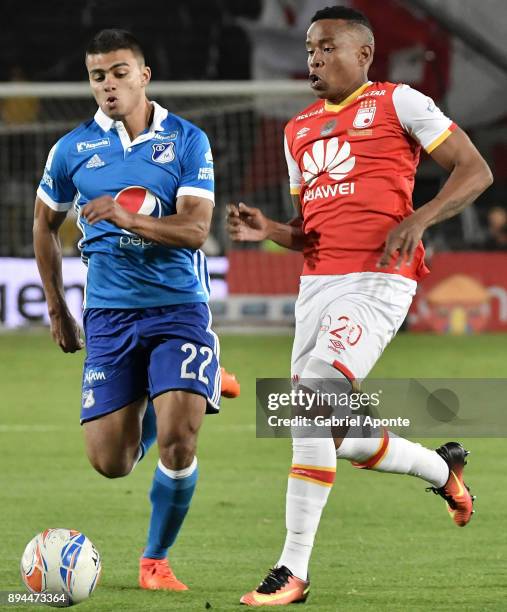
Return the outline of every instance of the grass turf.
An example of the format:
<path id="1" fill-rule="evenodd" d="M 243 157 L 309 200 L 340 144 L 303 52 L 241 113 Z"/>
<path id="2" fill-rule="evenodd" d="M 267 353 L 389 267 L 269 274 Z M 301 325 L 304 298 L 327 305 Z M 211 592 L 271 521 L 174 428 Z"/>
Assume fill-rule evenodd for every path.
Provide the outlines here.
<path id="1" fill-rule="evenodd" d="M 255 377 L 288 376 L 291 337 L 263 336 L 222 336 L 223 364 L 238 375 L 243 386 L 241 399 L 224 401 L 221 416 L 207 418 L 199 440 L 200 479 L 191 510 L 170 559 L 178 577 L 190 586 L 190 592 L 179 594 L 140 591 L 137 587 L 137 562 L 143 546 L 149 513 L 148 492 L 156 459 L 154 448 L 129 478 L 107 481 L 88 466 L 78 422 L 81 355 L 62 355 L 51 342 L 47 331 L 0 335 L 0 383 L 2 407 L 0 421 L 1 469 L 0 473 L 1 527 L 0 590 L 22 590 L 17 566 L 25 544 L 36 533 L 50 526 L 71 527 L 87 533 L 103 556 L 103 577 L 94 596 L 78 608 L 83 611 L 206 610 L 239 610 L 238 597 L 255 586 L 278 557 L 284 538 L 284 499 L 290 455 L 290 441 L 255 438 Z M 503 439 L 472 439 L 466 444 L 473 452 L 466 476 L 477 496 L 477 514 L 466 530 L 455 527 L 447 516 L 443 500 L 424 492 L 424 482 L 408 477 L 357 471 L 340 461 L 336 481 L 319 530 L 311 566 L 312 591 L 304 610 L 373 612 L 391 611 L 506 610 L 504 568 L 507 555 L 507 534 L 503 526 L 507 492 L 503 487 L 506 463 Z M 458 337 L 401 335 L 390 345 L 372 374 L 379 377 L 507 377 L 507 345 L 505 336 Z"/>

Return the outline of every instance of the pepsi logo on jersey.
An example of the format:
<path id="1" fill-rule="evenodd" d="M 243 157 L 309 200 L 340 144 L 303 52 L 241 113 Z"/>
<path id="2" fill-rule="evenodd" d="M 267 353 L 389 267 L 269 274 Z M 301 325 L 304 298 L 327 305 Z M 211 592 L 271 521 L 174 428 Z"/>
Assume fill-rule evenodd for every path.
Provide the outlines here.
<path id="1" fill-rule="evenodd" d="M 162 206 L 159 198 L 147 189 L 140 186 L 131 186 L 122 190 L 116 195 L 115 199 L 122 208 L 132 213 L 146 215 L 158 218 L 162 217 Z M 127 235 L 120 237 L 119 243 L 121 248 L 130 247 L 139 247 L 143 249 L 151 247 L 155 244 L 154 242 L 143 238 L 122 228 L 122 233 Z"/>
<path id="2" fill-rule="evenodd" d="M 120 205 L 123 208 L 129 212 L 139 214 L 147 215 L 159 218 L 162 216 L 162 207 L 159 198 L 147 189 L 140 186 L 130 186 L 120 191 L 114 198 Z"/>

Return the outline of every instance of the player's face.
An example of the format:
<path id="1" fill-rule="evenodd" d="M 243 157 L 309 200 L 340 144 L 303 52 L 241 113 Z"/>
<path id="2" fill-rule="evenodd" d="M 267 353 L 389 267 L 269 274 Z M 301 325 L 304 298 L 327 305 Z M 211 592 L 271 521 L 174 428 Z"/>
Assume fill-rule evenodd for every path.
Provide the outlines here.
<path id="1" fill-rule="evenodd" d="M 372 45 L 365 45 L 365 38 L 364 33 L 348 26 L 343 20 L 333 19 L 324 19 L 313 23 L 308 30 L 306 44 L 308 55 L 309 78 L 311 87 L 318 97 L 338 103 L 363 83 L 366 79 L 367 70 L 371 62 L 373 50 Z"/>
<path id="2" fill-rule="evenodd" d="M 96 102 L 106 115 L 115 120 L 120 120 L 130 114 L 140 105 L 144 104 L 145 94 L 145 87 L 149 82 L 151 74 L 150 69 L 144 65 L 141 59 L 129 49 L 121 49 L 112 52 L 87 55 L 86 60 L 90 83 Z"/>

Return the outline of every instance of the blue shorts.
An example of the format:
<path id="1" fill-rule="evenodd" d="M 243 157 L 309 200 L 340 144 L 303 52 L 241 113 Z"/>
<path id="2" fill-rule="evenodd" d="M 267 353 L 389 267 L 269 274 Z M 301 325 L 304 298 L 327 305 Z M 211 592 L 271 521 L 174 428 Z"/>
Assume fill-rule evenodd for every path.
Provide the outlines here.
<path id="1" fill-rule="evenodd" d="M 95 308 L 86 310 L 83 318 L 87 352 L 83 373 L 81 423 L 91 420 L 115 411 L 144 396 L 154 397 L 170 390 L 184 390 L 201 395 L 207 399 L 207 413 L 215 413 L 219 411 L 221 388 L 220 368 L 218 363 L 219 351 L 218 336 L 210 329 L 211 315 L 208 305 L 204 303 L 192 303 L 160 307 L 123 310 Z"/>

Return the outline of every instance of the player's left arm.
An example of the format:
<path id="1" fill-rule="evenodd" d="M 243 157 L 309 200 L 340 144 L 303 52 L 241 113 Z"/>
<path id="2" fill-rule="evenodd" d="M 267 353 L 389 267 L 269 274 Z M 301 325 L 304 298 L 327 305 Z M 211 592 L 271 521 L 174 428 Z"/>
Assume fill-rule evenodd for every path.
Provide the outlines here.
<path id="1" fill-rule="evenodd" d="M 434 198 L 419 208 L 411 215 L 405 219 L 388 234 L 383 254 L 379 262 L 380 267 L 389 265 L 392 256 L 398 251 L 397 267 L 405 260 L 408 265 L 411 261 L 417 246 L 427 228 L 433 225 L 458 214 L 475 201 L 478 196 L 491 185 L 493 178 L 490 168 L 466 134 L 460 128 L 456 128 L 446 140 L 430 153 L 431 157 L 441 166 L 451 173 L 442 188 Z"/>
<path id="2" fill-rule="evenodd" d="M 452 122 L 435 104 L 432 99 L 406 85 L 399 85 L 393 92 L 392 100 L 395 113 L 398 121 L 403 130 L 430 154 L 435 161 L 450 173 L 448 179 L 436 196 L 392 229 L 387 236 L 384 251 L 379 262 L 380 267 L 388 266 L 393 255 L 397 254 L 397 268 L 401 265 L 406 257 L 406 263 L 410 264 L 423 233 L 429 227 L 459 213 L 476 199 L 492 182 L 492 174 L 487 164 L 465 133 Z"/>
<path id="3" fill-rule="evenodd" d="M 430 153 L 431 157 L 442 167 L 450 173 L 448 178 L 442 188 L 434 198 L 416 211 L 426 228 L 458 214 L 465 208 L 474 202 L 478 196 L 492 184 L 493 180 L 492 172 L 484 159 L 464 131 L 457 127 L 453 133 L 440 145 Z"/>
<path id="4" fill-rule="evenodd" d="M 91 201 L 82 209 L 82 214 L 91 225 L 103 220 L 106 220 L 121 228 L 168 247 L 198 249 L 203 245 L 209 233 L 212 218 L 213 202 L 207 198 L 189 195 L 183 195 L 176 198 L 176 214 L 160 218 L 160 219 L 144 215 L 129 212 L 124 209 L 110 196 L 102 196 Z"/>

